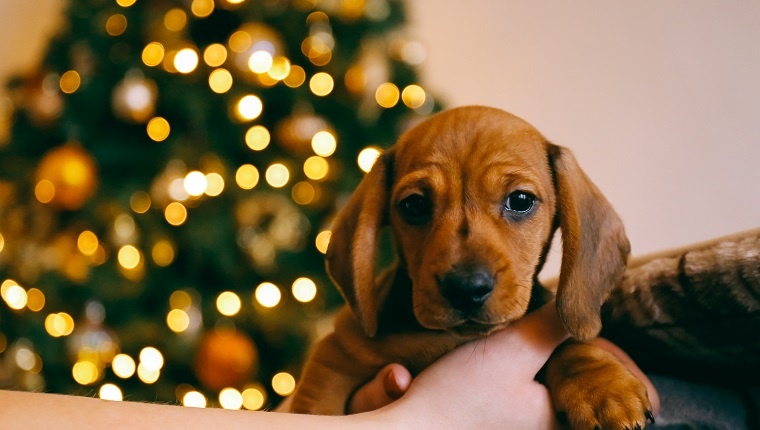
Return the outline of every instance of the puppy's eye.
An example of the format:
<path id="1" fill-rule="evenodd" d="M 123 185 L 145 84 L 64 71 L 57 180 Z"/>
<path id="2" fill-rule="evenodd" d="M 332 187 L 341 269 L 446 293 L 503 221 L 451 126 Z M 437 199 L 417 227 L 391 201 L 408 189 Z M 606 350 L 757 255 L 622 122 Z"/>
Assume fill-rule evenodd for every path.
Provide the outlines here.
<path id="1" fill-rule="evenodd" d="M 535 205 L 536 201 L 536 197 L 528 192 L 520 191 L 515 191 L 508 196 L 504 204 L 505 209 L 510 212 L 520 214 L 525 214 L 531 211 Z"/>
<path id="2" fill-rule="evenodd" d="M 401 216 L 408 224 L 417 225 L 423 224 L 428 221 L 432 212 L 432 206 L 430 201 L 424 196 L 420 194 L 411 194 L 400 201 L 398 205 L 398 209 Z"/>

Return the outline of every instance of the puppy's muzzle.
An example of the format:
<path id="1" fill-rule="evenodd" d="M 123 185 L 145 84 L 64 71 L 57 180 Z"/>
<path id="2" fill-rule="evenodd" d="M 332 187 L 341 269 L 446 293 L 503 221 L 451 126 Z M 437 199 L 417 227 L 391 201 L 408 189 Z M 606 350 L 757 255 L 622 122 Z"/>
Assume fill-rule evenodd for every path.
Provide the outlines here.
<path id="1" fill-rule="evenodd" d="M 475 267 L 471 268 L 457 268 L 445 274 L 438 279 L 439 290 L 442 296 L 446 299 L 454 309 L 467 313 L 474 311 L 481 308 L 493 291 L 494 287 L 494 278 L 490 271 L 480 267 Z"/>

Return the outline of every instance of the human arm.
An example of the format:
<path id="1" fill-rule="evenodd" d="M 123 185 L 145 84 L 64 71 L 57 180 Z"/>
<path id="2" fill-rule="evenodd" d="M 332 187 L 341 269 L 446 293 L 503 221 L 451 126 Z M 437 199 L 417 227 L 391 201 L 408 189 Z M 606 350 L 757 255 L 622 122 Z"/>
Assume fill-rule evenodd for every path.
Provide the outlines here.
<path id="1" fill-rule="evenodd" d="M 548 393 L 533 378 L 554 349 L 567 336 L 552 306 L 546 306 L 507 329 L 486 338 L 463 345 L 431 365 L 416 378 L 406 394 L 396 401 L 375 411 L 340 417 L 335 417 L 211 409 L 200 409 L 132 402 L 113 402 L 90 398 L 47 394 L 0 391 L 0 421 L 7 430 L 45 429 L 82 430 L 108 428 L 112 430 L 151 428 L 190 430 L 222 427 L 226 430 L 247 429 L 257 426 L 271 429 L 307 426 L 313 430 L 327 429 L 422 428 L 552 428 L 555 424 Z"/>

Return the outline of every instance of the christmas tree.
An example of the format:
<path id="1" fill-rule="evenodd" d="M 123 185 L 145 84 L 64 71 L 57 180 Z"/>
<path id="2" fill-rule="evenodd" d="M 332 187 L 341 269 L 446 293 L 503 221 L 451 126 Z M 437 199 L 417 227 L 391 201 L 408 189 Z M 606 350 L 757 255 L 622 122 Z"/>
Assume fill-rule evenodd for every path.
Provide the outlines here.
<path id="1" fill-rule="evenodd" d="M 0 279 L 4 304 L 0 309 L 0 387 L 199 405 L 257 409 L 275 404 L 292 390 L 308 345 L 329 323 L 328 313 L 343 301 L 325 274 L 323 260 L 331 218 L 380 152 L 406 127 L 437 109 L 431 95 L 420 86 L 414 67 L 424 58 L 424 50 L 404 32 L 404 9 L 399 0 L 71 0 L 66 13 L 66 25 L 51 42 L 38 74 L 13 79 L 6 87 L 11 100 L 0 111 L 0 205 Z"/>

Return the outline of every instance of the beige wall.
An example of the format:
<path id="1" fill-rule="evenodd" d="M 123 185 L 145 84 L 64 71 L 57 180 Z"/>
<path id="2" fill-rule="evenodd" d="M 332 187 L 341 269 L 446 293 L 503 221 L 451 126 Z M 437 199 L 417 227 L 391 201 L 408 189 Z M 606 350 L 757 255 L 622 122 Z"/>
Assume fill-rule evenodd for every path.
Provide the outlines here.
<path id="1" fill-rule="evenodd" d="M 423 75 L 431 88 L 436 89 L 450 105 L 483 104 L 504 108 L 529 121 L 554 142 L 572 148 L 583 167 L 622 215 L 636 255 L 760 226 L 760 12 L 760 1 L 667 0 L 616 1 L 490 0 L 410 0 L 414 32 L 429 49 Z"/>
<path id="2" fill-rule="evenodd" d="M 424 42 L 429 52 L 423 75 L 427 84 L 452 105 L 483 104 L 505 108 L 531 122 L 556 143 L 572 148 L 583 167 L 623 215 L 636 255 L 760 226 L 760 42 L 760 2 L 753 0 L 645 0 L 633 1 L 583 0 L 563 3 L 550 0 L 410 0 L 411 32 Z M 44 36 L 50 32 L 63 0 L 0 1 L 0 79 L 10 71 L 31 66 L 44 47 Z"/>

